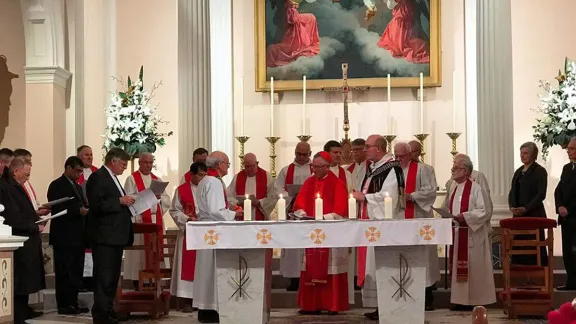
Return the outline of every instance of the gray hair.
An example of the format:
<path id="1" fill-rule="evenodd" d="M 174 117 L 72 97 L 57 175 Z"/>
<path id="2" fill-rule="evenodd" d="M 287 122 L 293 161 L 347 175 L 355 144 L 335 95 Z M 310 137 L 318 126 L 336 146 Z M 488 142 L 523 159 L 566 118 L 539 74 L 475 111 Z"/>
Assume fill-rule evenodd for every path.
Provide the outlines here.
<path id="1" fill-rule="evenodd" d="M 15 157 L 12 161 L 10 165 L 10 170 L 12 171 L 18 169 L 22 169 L 24 166 L 29 165 L 31 166 L 32 165 L 30 161 L 24 157 L 20 156 L 19 157 Z"/>
<path id="2" fill-rule="evenodd" d="M 148 152 L 141 152 L 143 153 L 139 153 L 138 158 L 140 159 L 147 156 L 153 157 L 151 158 L 154 159 L 154 155 L 152 153 Z"/>
<path id="3" fill-rule="evenodd" d="M 533 142 L 525 142 L 520 146 L 520 150 L 524 149 L 528 149 L 528 150 L 531 155 L 533 159 L 536 159 L 539 151 L 537 145 Z"/>
<path id="4" fill-rule="evenodd" d="M 129 161 L 130 160 L 130 156 L 126 151 L 121 148 L 117 147 L 113 147 L 106 153 L 105 158 L 105 164 L 107 164 L 115 160 Z"/>
<path id="5" fill-rule="evenodd" d="M 208 168 L 212 168 L 213 169 L 217 167 L 219 163 L 223 162 L 223 159 L 219 157 L 215 156 L 208 156 L 205 163 Z"/>
<path id="6" fill-rule="evenodd" d="M 398 142 L 394 145 L 394 149 L 396 149 L 396 147 L 404 147 L 404 148 L 409 155 L 411 152 L 411 147 L 408 143 L 404 142 Z"/>
<path id="7" fill-rule="evenodd" d="M 463 167 L 467 169 L 470 173 L 473 171 L 474 167 L 473 163 L 469 156 L 468 156 L 464 154 L 458 154 L 455 159 L 455 161 L 459 161 L 462 163 Z"/>

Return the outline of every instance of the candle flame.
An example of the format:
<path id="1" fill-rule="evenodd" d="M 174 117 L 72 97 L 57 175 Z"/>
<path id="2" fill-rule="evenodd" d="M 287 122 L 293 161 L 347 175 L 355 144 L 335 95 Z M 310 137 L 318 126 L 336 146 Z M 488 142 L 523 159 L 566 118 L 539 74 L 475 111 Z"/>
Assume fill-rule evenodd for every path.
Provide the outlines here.
<path id="1" fill-rule="evenodd" d="M 249 195 L 247 193 L 245 196 L 246 199 L 249 199 Z"/>
<path id="2" fill-rule="evenodd" d="M 385 192 L 385 196 L 388 197 L 389 197 L 389 193 L 387 192 Z"/>
<path id="3" fill-rule="evenodd" d="M 283 195 L 281 194 L 279 194 L 279 199 L 283 199 Z"/>
<path id="4" fill-rule="evenodd" d="M 353 194 L 350 194 L 350 198 L 353 198 Z"/>
<path id="5" fill-rule="evenodd" d="M 317 198 L 320 198 L 320 194 L 318 192 L 317 194 Z"/>

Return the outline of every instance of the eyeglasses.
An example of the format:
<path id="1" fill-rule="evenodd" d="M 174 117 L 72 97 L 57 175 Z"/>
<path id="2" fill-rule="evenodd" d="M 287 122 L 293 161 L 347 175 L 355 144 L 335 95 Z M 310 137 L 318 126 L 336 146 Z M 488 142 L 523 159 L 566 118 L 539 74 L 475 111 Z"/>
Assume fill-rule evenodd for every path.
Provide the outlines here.
<path id="1" fill-rule="evenodd" d="M 325 167 L 329 166 L 327 165 L 329 164 L 320 165 L 316 165 L 312 164 L 312 168 L 319 169 Z"/>
<path id="2" fill-rule="evenodd" d="M 378 145 L 374 145 L 366 144 L 364 148 L 367 150 L 373 147 L 378 147 Z"/>

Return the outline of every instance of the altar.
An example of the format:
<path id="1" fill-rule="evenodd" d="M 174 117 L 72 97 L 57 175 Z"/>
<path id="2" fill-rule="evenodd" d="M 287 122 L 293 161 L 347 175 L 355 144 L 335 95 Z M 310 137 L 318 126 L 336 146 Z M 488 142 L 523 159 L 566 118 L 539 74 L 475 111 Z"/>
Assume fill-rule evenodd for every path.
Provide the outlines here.
<path id="1" fill-rule="evenodd" d="M 186 230 L 187 249 L 199 250 L 204 249 L 216 250 L 216 272 L 220 320 L 222 324 L 230 323 L 243 324 L 268 323 L 270 308 L 271 248 L 330 248 L 366 246 L 375 248 L 376 262 L 376 276 L 378 291 L 379 323 L 393 324 L 391 323 L 424 324 L 424 299 L 426 274 L 427 246 L 452 244 L 451 220 L 431 218 L 407 220 L 337 220 L 303 221 L 197 222 L 188 222 Z"/>

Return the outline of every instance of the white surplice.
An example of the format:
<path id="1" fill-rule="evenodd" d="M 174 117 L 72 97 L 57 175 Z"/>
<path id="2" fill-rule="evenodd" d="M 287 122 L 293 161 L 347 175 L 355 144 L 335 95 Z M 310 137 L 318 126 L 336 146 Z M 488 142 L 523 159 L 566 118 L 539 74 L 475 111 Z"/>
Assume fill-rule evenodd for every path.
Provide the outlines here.
<path id="1" fill-rule="evenodd" d="M 275 192 L 274 180 L 269 172 L 266 172 L 267 180 L 267 190 L 266 197 L 258 200 L 263 211 L 266 220 L 270 220 L 270 216 L 275 207 L 277 199 L 277 196 Z M 238 204 L 236 189 L 236 185 L 237 175 L 235 175 L 227 190 L 228 199 L 229 203 L 236 205 Z M 256 180 L 256 176 L 250 177 L 247 176 L 245 186 L 245 195 L 252 195 L 256 196 L 257 186 Z M 252 210 L 252 214 L 253 220 L 256 210 L 253 206 Z"/>
<path id="2" fill-rule="evenodd" d="M 185 236 L 186 224 L 188 221 L 188 215 L 185 214 L 183 205 L 181 204 L 179 191 L 176 189 L 172 200 L 172 204 L 169 211 L 170 215 L 179 229 L 175 246 L 174 257 L 172 268 L 171 284 L 170 291 L 171 295 L 179 297 L 192 299 L 194 290 L 194 281 L 181 280 L 182 260 L 182 253 L 185 248 L 183 245 Z M 196 203 L 196 198 L 197 186 L 190 184 L 192 188 L 192 194 Z M 196 205 L 195 211 L 198 215 L 198 208 Z"/>
<path id="3" fill-rule="evenodd" d="M 226 208 L 226 201 L 224 195 L 225 188 L 223 183 L 220 179 L 210 176 L 206 176 L 200 182 L 196 191 L 196 202 L 198 221 L 232 221 L 235 217 L 235 212 Z M 216 250 L 197 250 L 197 254 L 195 272 L 195 287 L 193 295 L 193 306 L 205 310 L 218 310 L 218 304 L 215 259 Z"/>
<path id="4" fill-rule="evenodd" d="M 145 251 L 141 250 L 125 250 L 123 266 L 123 278 L 130 280 L 138 280 L 139 271 L 146 267 Z M 133 176 L 131 175 L 126 178 L 124 189 L 127 195 L 138 196 L 138 190 Z M 170 207 L 170 197 L 165 191 L 161 194 L 160 205 L 162 216 Z M 140 172 L 145 188 L 149 188 L 152 181 L 151 175 L 145 175 Z M 134 245 L 144 245 L 144 239 L 143 234 L 134 234 Z M 153 223 L 157 223 L 156 214 L 158 205 L 154 205 L 151 209 Z M 142 215 L 137 215 L 132 217 L 133 223 L 142 223 Z M 159 177 L 157 181 L 163 181 Z M 162 268 L 164 265 L 160 264 Z"/>
<path id="5" fill-rule="evenodd" d="M 361 161 L 363 162 L 359 163 L 354 162 L 355 166 L 351 174 L 352 179 L 352 183 L 353 189 L 357 191 L 361 191 L 361 186 L 367 170 L 366 169 L 367 165 L 366 161 Z"/>
<path id="6" fill-rule="evenodd" d="M 432 207 L 434 205 L 437 195 L 436 191 L 437 183 L 433 171 L 433 167 L 418 162 L 418 166 L 416 180 L 416 189 L 411 195 L 415 205 L 415 218 L 434 218 Z M 428 247 L 428 259 L 426 283 L 426 287 L 430 287 L 438 281 L 440 280 L 440 271 L 439 266 L 437 245 L 432 245 Z M 409 168 L 403 168 L 405 180 L 407 180 Z"/>
<path id="7" fill-rule="evenodd" d="M 285 278 L 300 278 L 300 263 L 303 257 L 303 249 L 282 249 L 280 261 L 280 274 Z M 312 176 L 310 169 L 310 160 L 307 163 L 302 165 L 295 162 L 292 163 L 294 166 L 293 185 L 302 185 L 308 177 Z M 285 188 L 286 178 L 290 165 L 283 167 L 276 179 L 274 186 L 275 186 L 276 194 L 281 194 L 285 197 L 287 197 L 286 201 L 291 201 L 292 197 L 289 196 Z"/>
<path id="8" fill-rule="evenodd" d="M 354 184 L 352 179 L 352 175 L 349 171 L 344 168 L 343 168 L 346 178 L 346 185 L 348 193 L 350 193 L 352 192 L 354 188 Z M 334 166 L 331 166 L 330 169 L 340 180 L 340 166 L 338 165 Z"/>
<path id="9" fill-rule="evenodd" d="M 471 173 L 470 178 L 472 181 L 478 183 L 483 190 L 487 194 L 484 202 L 486 210 L 491 214 L 493 213 L 493 204 L 491 199 L 491 195 L 489 185 L 486 176 L 481 172 L 474 169 Z M 450 187 L 456 183 L 454 180 L 451 179 L 446 182 L 446 191 L 448 192 L 450 191 Z"/>
<path id="10" fill-rule="evenodd" d="M 384 200 L 386 197 L 386 192 L 392 199 L 393 213 L 392 218 L 398 218 L 400 211 L 398 183 L 396 173 L 393 167 L 386 178 L 379 192 L 365 195 L 367 206 L 367 214 L 370 219 L 384 219 Z M 371 308 L 378 307 L 377 298 L 375 255 L 373 247 L 367 247 L 366 270 L 364 285 L 362 289 L 362 294 L 363 306 Z M 393 158 L 391 154 L 386 154 L 380 161 L 371 164 L 370 169 L 374 170 Z M 367 178 L 364 188 L 370 183 L 371 178 Z"/>
<path id="11" fill-rule="evenodd" d="M 492 249 L 490 237 L 492 230 L 490 222 L 491 214 L 486 207 L 486 193 L 478 183 L 473 182 L 470 195 L 468 212 L 462 213 L 469 228 L 467 242 L 468 240 L 468 268 L 469 270 L 467 282 L 457 282 L 456 277 L 456 265 L 454 262 L 450 265 L 452 270 L 451 285 L 451 303 L 463 305 L 488 305 L 496 302 L 496 296 L 492 262 Z M 448 192 L 443 205 L 444 209 L 449 210 L 450 200 L 455 189 L 456 191 L 453 202 L 452 211 L 452 215 L 460 215 L 461 199 L 464 190 L 465 182 L 458 184 L 454 183 Z M 458 255 L 458 245 L 456 244 L 459 234 L 455 232 L 454 243 L 454 256 Z"/>

